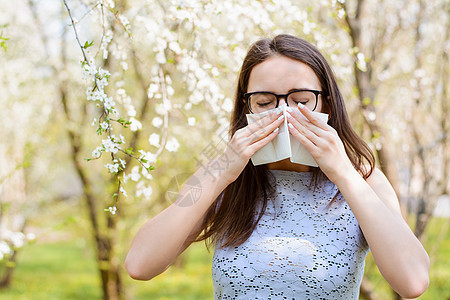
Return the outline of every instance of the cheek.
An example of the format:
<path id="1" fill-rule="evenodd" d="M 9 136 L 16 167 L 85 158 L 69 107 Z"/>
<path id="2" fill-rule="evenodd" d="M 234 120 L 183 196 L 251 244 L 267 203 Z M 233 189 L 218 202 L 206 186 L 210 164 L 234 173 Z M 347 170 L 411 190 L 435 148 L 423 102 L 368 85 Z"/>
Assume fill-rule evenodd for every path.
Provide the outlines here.
<path id="1" fill-rule="evenodd" d="M 318 112 L 330 114 L 330 109 L 328 103 L 327 104 L 326 100 L 322 99 L 322 97 L 319 97 L 317 106 L 316 111 Z"/>

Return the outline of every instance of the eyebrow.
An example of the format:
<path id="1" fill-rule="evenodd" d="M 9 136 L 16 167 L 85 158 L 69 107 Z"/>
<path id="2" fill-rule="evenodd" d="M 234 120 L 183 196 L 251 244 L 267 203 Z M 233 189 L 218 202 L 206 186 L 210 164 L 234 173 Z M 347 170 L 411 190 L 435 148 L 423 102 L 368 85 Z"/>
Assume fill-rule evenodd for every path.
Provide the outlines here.
<path id="1" fill-rule="evenodd" d="M 318 90 L 315 88 L 310 88 L 304 87 L 302 88 L 293 88 L 288 91 L 288 93 L 293 91 L 296 90 Z"/>

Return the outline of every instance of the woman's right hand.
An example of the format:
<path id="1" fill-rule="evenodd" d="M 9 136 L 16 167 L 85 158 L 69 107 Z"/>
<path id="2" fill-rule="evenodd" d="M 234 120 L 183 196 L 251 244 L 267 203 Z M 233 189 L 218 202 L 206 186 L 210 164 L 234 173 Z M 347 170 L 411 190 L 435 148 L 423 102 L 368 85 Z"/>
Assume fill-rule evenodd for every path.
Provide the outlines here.
<path id="1" fill-rule="evenodd" d="M 255 122 L 240 129 L 235 132 L 219 160 L 228 162 L 229 163 L 226 169 L 226 180 L 230 183 L 236 180 L 243 170 L 254 153 L 266 145 L 276 137 L 279 131 L 279 127 L 285 119 L 281 109 L 270 113 L 266 116 Z"/>

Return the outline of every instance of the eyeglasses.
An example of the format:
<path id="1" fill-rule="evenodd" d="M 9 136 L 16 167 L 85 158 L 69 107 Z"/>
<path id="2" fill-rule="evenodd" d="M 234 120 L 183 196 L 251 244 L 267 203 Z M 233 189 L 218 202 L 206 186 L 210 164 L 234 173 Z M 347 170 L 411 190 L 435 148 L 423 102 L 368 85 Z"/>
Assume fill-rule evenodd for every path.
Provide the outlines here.
<path id="1" fill-rule="evenodd" d="M 286 102 L 287 106 L 296 107 L 300 103 L 306 106 L 313 111 L 316 109 L 318 101 L 318 94 L 324 95 L 322 91 L 315 90 L 301 89 L 297 89 L 299 90 L 294 90 L 286 94 L 276 94 L 271 92 L 261 91 L 246 93 L 244 94 L 244 98 L 246 101 L 250 112 L 255 114 L 256 113 L 261 113 L 278 107 L 280 98 L 284 98 Z"/>

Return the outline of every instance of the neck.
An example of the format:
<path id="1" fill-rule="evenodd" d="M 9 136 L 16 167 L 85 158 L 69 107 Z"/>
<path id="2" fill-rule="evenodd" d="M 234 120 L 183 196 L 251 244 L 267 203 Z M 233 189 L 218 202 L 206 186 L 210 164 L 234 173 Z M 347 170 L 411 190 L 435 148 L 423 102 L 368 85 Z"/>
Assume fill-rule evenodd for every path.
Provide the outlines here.
<path id="1" fill-rule="evenodd" d="M 303 165 L 290 162 L 289 158 L 283 160 L 267 164 L 268 168 L 272 170 L 280 170 L 291 171 L 304 172 L 308 172 L 312 170 L 313 169 L 309 166 Z"/>

